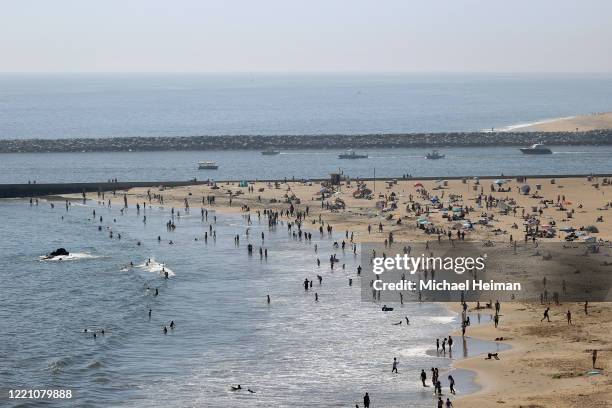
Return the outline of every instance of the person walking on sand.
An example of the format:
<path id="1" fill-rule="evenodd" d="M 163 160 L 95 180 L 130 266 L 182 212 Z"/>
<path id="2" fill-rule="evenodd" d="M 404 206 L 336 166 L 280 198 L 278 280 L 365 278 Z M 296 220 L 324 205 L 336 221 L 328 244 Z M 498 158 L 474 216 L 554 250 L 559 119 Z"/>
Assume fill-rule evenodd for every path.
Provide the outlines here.
<path id="1" fill-rule="evenodd" d="M 437 408 L 444 408 L 444 403 L 441 397 L 439 397 L 437 403 Z"/>
<path id="2" fill-rule="evenodd" d="M 370 398 L 368 393 L 366 392 L 363 398 L 364 407 L 367 408 L 371 407 L 370 406 Z"/>
<path id="3" fill-rule="evenodd" d="M 592 352 L 592 367 L 595 368 L 597 357 L 598 352 L 597 351 L 595 348 Z"/>
<path id="4" fill-rule="evenodd" d="M 425 372 L 423 368 L 420 375 L 420 376 L 422 383 L 423 387 L 426 387 L 426 381 L 427 377 Z"/>
<path id="5" fill-rule="evenodd" d="M 392 367 L 392 373 L 398 373 L 397 367 L 398 363 L 397 358 L 394 357 Z"/>
<path id="6" fill-rule="evenodd" d="M 445 404 L 446 408 L 453 408 L 453 405 L 449 398 L 448 397 Z"/>
<path id="7" fill-rule="evenodd" d="M 548 322 L 550 322 L 549 311 L 550 310 L 549 307 L 547 307 L 544 312 L 543 317 L 541 320 L 542 321 L 544 321 L 546 318 Z"/>
<path id="8" fill-rule="evenodd" d="M 571 312 L 572 311 L 568 310 L 566 315 L 567 317 L 567 319 L 568 325 L 572 325 L 572 317 Z"/>

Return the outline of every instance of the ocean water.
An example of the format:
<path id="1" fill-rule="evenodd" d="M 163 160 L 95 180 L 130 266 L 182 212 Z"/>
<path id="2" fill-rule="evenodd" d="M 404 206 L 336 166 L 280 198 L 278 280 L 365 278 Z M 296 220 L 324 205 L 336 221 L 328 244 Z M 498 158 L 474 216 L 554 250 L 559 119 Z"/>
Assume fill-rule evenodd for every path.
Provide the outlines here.
<path id="1" fill-rule="evenodd" d="M 0 79 L 0 139 L 136 136 L 169 136 L 263 134 L 345 134 L 368 133 L 472 131 L 587 113 L 612 110 L 612 75 L 547 74 L 531 75 L 489 74 L 218 74 L 199 75 L 173 74 L 1 74 Z"/>
<path id="2" fill-rule="evenodd" d="M 352 177 L 399 177 L 403 175 L 445 177 L 461 175 L 466 176 L 537 174 L 571 174 L 612 173 L 612 146 L 550 146 L 555 154 L 540 156 L 523 155 L 517 147 L 444 148 L 439 151 L 447 156 L 440 160 L 425 160 L 426 149 L 385 149 L 362 151 L 370 156 L 366 159 L 352 160 L 337 159 L 342 151 L 326 150 L 306 150 L 284 151 L 275 156 L 263 156 L 257 151 L 188 151 L 166 152 L 65 153 L 0 154 L 0 183 L 24 183 L 35 180 L 39 183 L 50 182 L 98 182 L 116 178 L 121 181 L 158 181 L 198 179 L 231 180 L 324 178 L 339 170 Z M 215 160 L 219 166 L 219 170 L 197 170 L 197 161 Z"/>
<path id="3" fill-rule="evenodd" d="M 147 208 L 147 223 L 132 207 L 122 214 L 116 203 L 111 209 L 92 202 L 72 205 L 67 211 L 59 201 L 54 208 L 42 199 L 38 207 L 20 199 L 0 201 L 4 238 L 0 258 L 0 320 L 3 324 L 0 333 L 0 406 L 21 407 L 24 401 L 6 399 L 7 389 L 38 388 L 68 388 L 75 394 L 70 401 L 29 401 L 27 406 L 73 407 L 156 407 L 177 406 L 238 407 L 353 406 L 369 391 L 374 406 L 398 406 L 431 407 L 434 401 L 431 389 L 418 385 L 420 368 L 441 367 L 444 388 L 449 359 L 430 352 L 435 338 L 444 336 L 458 327 L 456 316 L 437 304 L 406 304 L 388 313 L 380 312 L 380 305 L 362 302 L 356 270 L 359 257 L 332 249 L 332 238 L 314 236 L 311 244 L 289 237 L 285 224 L 270 230 L 255 218 L 248 237 L 246 221 L 239 215 L 217 215 L 216 224 L 208 213 L 218 238 L 201 239 L 210 225 L 195 214 L 176 217 L 177 230 L 168 233 L 165 224 L 171 215 L 169 209 Z M 498 349 L 495 345 L 469 340 L 463 347 L 458 340 L 455 358 Z M 325 261 L 317 269 L 313 247 L 317 243 L 322 261 L 335 251 L 347 268 L 331 271 Z M 266 234 L 263 246 L 269 249 L 268 261 L 247 254 L 246 245 L 250 240 L 258 249 L 262 230 Z M 66 247 L 73 255 L 61 261 L 44 261 L 39 257 L 58 247 Z M 471 373 L 457 372 L 459 395 L 475 390 Z M 303 278 L 315 279 L 317 274 L 323 275 L 323 285 L 313 284 L 320 301 L 302 287 Z M 400 358 L 400 375 L 390 375 L 392 357 Z M 255 393 L 229 391 L 232 383 L 253 389 Z M 164 336 L 161 328 L 173 319 L 177 326 Z M 391 325 L 409 315 L 411 326 Z M 86 327 L 89 331 L 105 329 L 105 336 L 82 333 Z M 170 279 L 160 277 L 162 266 L 169 270 Z M 241 234 L 240 247 L 234 246 L 233 235 Z M 266 294 L 271 294 L 271 305 L 266 304 Z M 348 285 L 349 276 L 356 280 L 352 287 Z"/>

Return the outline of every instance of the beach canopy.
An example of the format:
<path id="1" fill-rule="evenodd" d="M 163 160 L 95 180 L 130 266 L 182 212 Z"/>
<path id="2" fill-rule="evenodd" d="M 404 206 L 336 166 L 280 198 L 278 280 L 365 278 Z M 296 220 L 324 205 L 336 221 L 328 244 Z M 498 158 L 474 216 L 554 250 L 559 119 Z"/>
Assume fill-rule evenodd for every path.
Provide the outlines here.
<path id="1" fill-rule="evenodd" d="M 586 227 L 585 230 L 591 233 L 598 233 L 599 231 L 597 227 L 593 225 L 590 225 Z"/>
<path id="2" fill-rule="evenodd" d="M 509 181 L 508 180 L 502 179 L 497 179 L 493 182 L 496 184 L 500 185 L 504 184 Z"/>
<path id="3" fill-rule="evenodd" d="M 530 192 L 531 188 L 529 185 L 526 184 L 521 187 L 521 192 L 522 190 L 523 194 L 528 194 Z"/>

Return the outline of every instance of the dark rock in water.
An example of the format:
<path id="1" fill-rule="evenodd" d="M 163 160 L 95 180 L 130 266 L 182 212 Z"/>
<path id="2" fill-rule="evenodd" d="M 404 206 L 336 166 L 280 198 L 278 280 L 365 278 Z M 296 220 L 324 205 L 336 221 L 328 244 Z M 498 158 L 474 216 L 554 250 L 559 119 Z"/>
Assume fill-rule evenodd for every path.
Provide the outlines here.
<path id="1" fill-rule="evenodd" d="M 58 256 L 68 256 L 69 254 L 69 252 L 64 248 L 59 248 L 54 251 L 53 251 L 47 256 L 50 257 L 50 258 Z"/>

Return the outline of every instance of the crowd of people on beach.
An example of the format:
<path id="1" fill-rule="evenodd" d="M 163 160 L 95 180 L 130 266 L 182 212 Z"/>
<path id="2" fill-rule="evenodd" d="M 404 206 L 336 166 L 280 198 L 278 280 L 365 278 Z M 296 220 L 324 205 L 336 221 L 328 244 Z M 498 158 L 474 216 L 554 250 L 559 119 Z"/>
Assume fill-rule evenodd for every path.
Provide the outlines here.
<path id="1" fill-rule="evenodd" d="M 329 270 L 346 267 L 337 254 L 348 252 L 357 257 L 358 251 L 355 231 L 345 230 L 343 236 L 335 232 L 331 222 L 325 220 L 321 214 L 312 217 L 309 205 L 298 206 L 299 199 L 293 194 L 293 198 L 269 207 L 254 210 L 247 204 L 241 205 L 242 217 L 246 224 L 244 234 L 233 234 L 233 240 L 235 248 L 241 248 L 241 239 L 247 241 L 246 252 L 250 258 L 257 251 L 261 260 L 267 262 L 269 257 L 266 233 L 273 233 L 279 225 L 286 225 L 287 237 L 292 240 L 312 245 L 312 231 L 319 231 L 319 238 L 330 244 Z M 316 303 L 325 301 L 315 287 L 323 286 L 324 278 L 319 251 L 320 243 L 316 242 L 312 246 L 314 250 L 313 260 L 316 265 L 314 276 L 306 276 L 301 284 L 305 292 Z M 432 367 L 430 377 L 438 407 L 453 407 L 450 397 L 456 394 L 455 379 L 451 373 L 446 376 L 450 394 L 444 401 L 440 373 L 438 367 Z M 215 226 L 218 217 L 213 216 L 213 222 L 209 223 L 209 209 L 203 206 L 216 206 L 215 194 L 202 196 L 201 221 L 209 224 L 202 237 L 194 238 L 206 242 L 210 239 L 217 240 Z M 437 234 L 439 243 L 444 236 L 453 244 L 455 240 L 463 242 L 466 238 L 466 230 L 454 230 L 440 226 L 426 226 L 426 234 Z M 149 190 L 146 195 L 148 200 L 135 204 L 137 217 L 142 214 L 142 223 L 147 224 L 146 207 L 152 208 L 153 201 L 163 207 L 164 199 L 163 194 L 154 194 Z M 166 224 L 167 233 L 171 235 L 177 228 L 176 219 L 191 212 L 189 197 L 184 197 L 184 208 L 177 210 L 173 207 L 169 210 L 169 218 Z M 367 227 L 368 235 L 375 229 L 384 239 L 385 248 L 392 246 L 395 239 L 394 232 L 386 230 L 387 226 L 398 226 L 397 221 L 385 223 L 381 222 Z M 452 335 L 436 339 L 436 357 L 452 357 L 454 341 Z M 501 325 L 501 303 L 497 300 L 488 302 L 484 308 L 476 301 L 475 310 L 490 309 L 492 323 L 496 329 Z M 499 200 L 491 194 L 485 195 L 481 189 L 475 203 L 486 208 L 487 212 L 499 206 Z M 461 336 L 465 342 L 466 332 L 471 325 L 468 303 L 461 301 Z M 429 213 L 429 207 L 413 201 L 409 209 L 418 216 Z M 471 206 L 464 206 L 448 221 L 456 221 L 475 211 Z M 268 230 L 253 234 L 251 228 L 255 215 L 259 225 L 267 226 Z M 98 194 L 98 203 L 104 207 L 111 208 L 111 199 L 106 200 L 104 191 Z M 526 228 L 526 235 L 535 240 L 539 233 L 538 225 Z M 144 289 L 154 298 L 160 295 L 159 287 L 150 287 L 148 281 Z M 163 335 L 175 330 L 176 324 L 173 320 L 162 326 Z M 91 218 L 98 223 L 98 231 L 103 229 L 103 216 L 97 216 L 95 208 Z M 104 329 L 96 330 L 84 329 L 84 333 L 92 334 L 94 338 L 105 335 Z M 399 359 L 394 356 L 391 369 L 391 374 L 399 374 Z M 420 380 L 424 388 L 428 386 L 426 369 L 420 371 Z M 111 227 L 107 227 L 110 239 L 121 239 L 121 233 L 115 232 Z M 488 352 L 486 360 L 500 360 L 499 352 Z M 371 404 L 370 395 L 366 392 L 363 398 L 363 406 L 369 408 Z M 121 215 L 127 214 L 129 206 L 124 194 Z M 542 321 L 550 322 L 550 306 L 544 310 Z M 431 193 L 422 188 L 417 191 L 424 198 L 431 199 Z M 159 276 L 167 281 L 170 276 L 163 265 Z M 269 305 L 273 304 L 274 293 L 268 293 L 264 301 Z M 568 326 L 573 324 L 571 310 L 567 310 L 566 317 Z M 231 386 L 231 392 L 245 389 L 240 384 Z M 322 200 L 322 209 L 332 212 L 332 208 Z M 380 301 L 380 293 L 373 292 L 373 301 Z M 594 368 L 597 357 L 597 349 L 592 352 Z M 358 266 L 355 278 L 361 277 L 361 265 Z M 547 294 L 542 293 L 541 304 L 548 300 Z M 148 319 L 151 320 L 152 308 L 148 307 Z M 249 185 L 248 194 L 254 194 L 255 190 Z M 405 319 L 406 327 L 411 323 L 407 315 Z M 558 202 L 566 202 L 565 197 L 559 197 Z M 384 305 L 382 311 L 394 310 Z M 70 202 L 66 200 L 66 211 L 71 206 Z M 163 241 L 160 235 L 156 237 L 159 244 Z M 585 314 L 588 314 L 588 301 L 585 305 Z M 353 276 L 349 280 L 349 286 L 353 285 Z M 174 245 L 174 240 L 170 239 L 167 244 Z M 256 200 L 261 205 L 261 195 Z M 401 319 L 395 326 L 403 325 Z M 230 193 L 230 200 L 237 196 Z M 250 388 L 246 389 L 251 393 L 256 393 Z M 403 305 L 403 298 L 400 294 L 400 301 Z M 488 212 L 482 217 L 489 218 Z M 417 228 L 421 228 L 422 224 L 417 224 Z M 150 259 L 145 264 L 149 266 Z M 129 267 L 134 267 L 133 261 Z M 514 207 L 513 212 L 518 216 Z"/>

